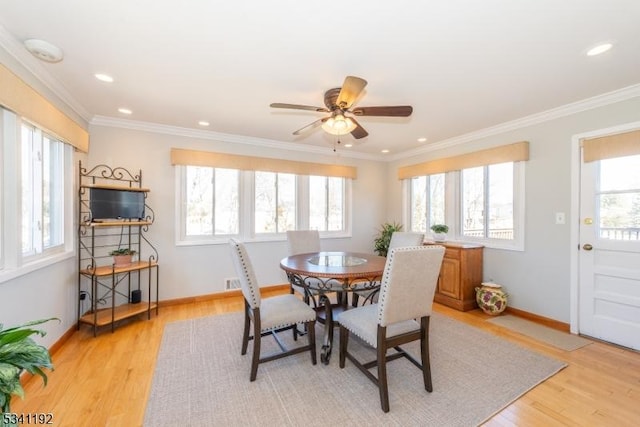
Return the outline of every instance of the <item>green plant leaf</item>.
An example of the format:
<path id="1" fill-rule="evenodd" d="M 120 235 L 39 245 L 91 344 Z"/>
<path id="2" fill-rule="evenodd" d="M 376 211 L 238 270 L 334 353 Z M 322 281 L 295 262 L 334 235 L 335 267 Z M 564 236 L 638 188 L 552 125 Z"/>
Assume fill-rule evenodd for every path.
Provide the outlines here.
<path id="1" fill-rule="evenodd" d="M 381 227 L 378 232 L 378 236 L 374 240 L 374 250 L 378 255 L 383 256 L 387 256 L 388 249 L 393 232 L 402 231 L 402 224 L 385 222 Z"/>
<path id="2" fill-rule="evenodd" d="M 41 324 L 58 318 L 49 318 L 28 322 L 22 325 L 2 330 L 3 325 L 0 325 L 0 406 L 3 412 L 8 412 L 10 408 L 10 401 L 13 394 L 23 398 L 25 394 L 20 382 L 20 373 L 24 370 L 34 375 L 40 375 L 46 387 L 47 377 L 42 368 L 53 369 L 52 363 L 48 349 L 38 344 L 30 337 L 34 335 L 46 336 L 46 331 L 30 328 L 32 326 Z"/>

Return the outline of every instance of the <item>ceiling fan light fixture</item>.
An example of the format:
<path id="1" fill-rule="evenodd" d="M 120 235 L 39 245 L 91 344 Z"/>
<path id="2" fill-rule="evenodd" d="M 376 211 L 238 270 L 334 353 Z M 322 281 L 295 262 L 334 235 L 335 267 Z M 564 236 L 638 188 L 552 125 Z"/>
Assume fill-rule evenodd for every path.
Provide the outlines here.
<path id="1" fill-rule="evenodd" d="M 345 135 L 351 132 L 356 128 L 356 124 L 348 117 L 346 117 L 342 114 L 338 113 L 326 120 L 322 125 L 322 129 L 329 133 L 333 135 Z"/>

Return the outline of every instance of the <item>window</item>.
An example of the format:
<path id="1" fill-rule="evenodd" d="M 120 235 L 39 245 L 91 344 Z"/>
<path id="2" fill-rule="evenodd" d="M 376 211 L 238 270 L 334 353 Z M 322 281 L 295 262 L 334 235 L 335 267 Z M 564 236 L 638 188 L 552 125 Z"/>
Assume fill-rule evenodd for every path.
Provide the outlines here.
<path id="1" fill-rule="evenodd" d="M 239 202 L 238 198 L 239 174 L 237 170 L 191 166 L 185 168 L 185 211 L 183 216 L 185 217 L 185 236 L 210 236 L 237 235 L 239 227 Z"/>
<path id="2" fill-rule="evenodd" d="M 474 237 L 513 240 L 514 236 L 514 221 L 513 162 L 461 170 L 462 180 L 462 191 L 461 234 L 466 237 Z"/>
<path id="3" fill-rule="evenodd" d="M 524 182 L 524 164 L 520 162 L 506 162 L 492 165 L 467 168 L 457 171 L 408 178 L 408 217 L 411 230 L 429 233 L 432 224 L 441 223 L 449 225 L 449 239 L 480 243 L 490 247 L 523 250 Z"/>
<path id="4" fill-rule="evenodd" d="M 345 179 L 336 177 L 309 176 L 309 204 L 310 208 L 309 223 L 309 228 L 321 231 L 342 231 L 345 227 Z"/>
<path id="5" fill-rule="evenodd" d="M 22 254 L 26 256 L 33 256 L 60 246 L 64 244 L 64 144 L 52 138 L 36 128 L 23 124 L 21 128 L 21 212 L 21 232 Z"/>
<path id="6" fill-rule="evenodd" d="M 0 217 L 4 228 L 0 238 L 0 281 L 7 280 L 58 260 L 60 255 L 64 257 L 72 256 L 73 242 L 72 209 L 73 203 L 72 148 L 33 125 L 26 122 L 12 112 L 0 109 L 1 116 L 0 125 L 0 182 L 2 191 L 0 201 Z"/>
<path id="7" fill-rule="evenodd" d="M 418 232 L 427 232 L 433 224 L 445 224 L 445 173 L 427 176 L 415 177 L 411 179 L 410 195 L 411 203 L 411 213 L 410 226 L 411 230 Z"/>
<path id="8" fill-rule="evenodd" d="M 296 184 L 295 175 L 283 173 L 264 172 L 256 171 L 254 174 L 254 184 L 255 192 L 254 197 L 255 205 L 254 212 L 255 216 L 254 225 L 254 230 L 256 234 L 265 233 L 281 233 L 295 229 L 296 223 Z"/>
<path id="9" fill-rule="evenodd" d="M 618 240 L 640 240 L 640 176 L 637 172 L 640 168 L 640 154 L 630 156 L 599 160 L 599 189 L 597 193 L 597 205 L 599 221 L 599 234 L 601 239 Z"/>
<path id="10" fill-rule="evenodd" d="M 285 239 L 287 230 L 302 229 L 318 229 L 323 236 L 345 236 L 349 234 L 348 202 L 350 195 L 350 179 L 338 177 L 312 176 L 260 171 L 241 171 L 233 169 L 180 165 L 177 169 L 177 182 L 179 206 L 179 229 L 178 244 L 205 244 L 226 242 L 232 235 L 246 240 Z"/>

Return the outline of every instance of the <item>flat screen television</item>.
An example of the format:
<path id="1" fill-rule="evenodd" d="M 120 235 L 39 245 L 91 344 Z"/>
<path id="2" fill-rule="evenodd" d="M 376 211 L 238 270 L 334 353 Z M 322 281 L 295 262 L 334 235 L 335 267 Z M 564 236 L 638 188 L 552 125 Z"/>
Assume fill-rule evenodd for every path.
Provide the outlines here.
<path id="1" fill-rule="evenodd" d="M 142 191 L 133 191 L 117 189 L 90 188 L 90 205 L 91 217 L 93 221 L 109 219 L 144 219 L 145 215 L 145 193 Z"/>

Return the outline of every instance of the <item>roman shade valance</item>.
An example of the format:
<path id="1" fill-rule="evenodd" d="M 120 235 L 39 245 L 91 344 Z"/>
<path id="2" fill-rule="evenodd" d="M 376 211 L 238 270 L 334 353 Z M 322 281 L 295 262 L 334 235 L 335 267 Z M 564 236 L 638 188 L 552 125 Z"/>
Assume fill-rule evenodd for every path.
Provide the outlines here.
<path id="1" fill-rule="evenodd" d="M 640 130 L 635 130 L 627 132 L 595 138 L 586 139 L 582 141 L 583 151 L 583 158 L 584 162 L 589 162 L 606 159 L 640 154 Z"/>
<path id="2" fill-rule="evenodd" d="M 237 155 L 224 153 L 179 149 L 173 148 L 171 151 L 171 161 L 172 165 L 180 165 L 203 166 L 234 169 L 272 172 L 289 173 L 300 175 L 311 175 L 341 177 L 353 179 L 357 179 L 357 167 L 294 161 L 279 159 Z"/>
<path id="3" fill-rule="evenodd" d="M 529 159 L 529 143 L 526 141 L 516 143 L 492 148 L 450 157 L 433 160 L 413 165 L 402 167 L 398 169 L 398 179 L 403 179 L 452 171 L 507 162 L 524 161 Z"/>
<path id="4" fill-rule="evenodd" d="M 0 105 L 31 122 L 81 151 L 88 152 L 89 146 L 89 135 L 87 131 L 61 111 L 21 79 L 0 63 Z"/>

